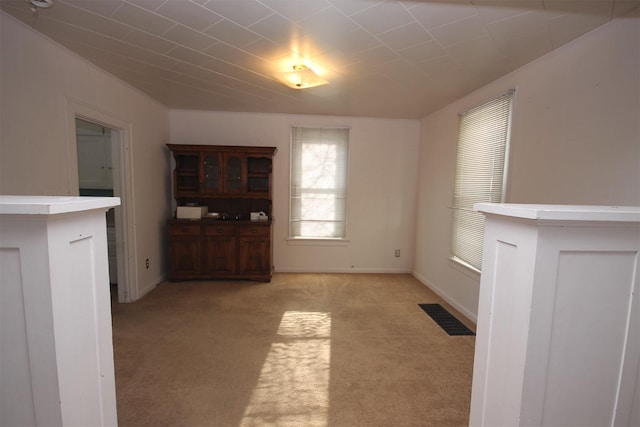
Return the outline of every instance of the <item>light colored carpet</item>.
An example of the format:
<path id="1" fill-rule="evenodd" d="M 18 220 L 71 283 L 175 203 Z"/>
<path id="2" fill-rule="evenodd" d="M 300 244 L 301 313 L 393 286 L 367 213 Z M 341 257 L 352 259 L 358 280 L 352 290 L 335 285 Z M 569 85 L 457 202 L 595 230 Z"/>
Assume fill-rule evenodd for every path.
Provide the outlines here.
<path id="1" fill-rule="evenodd" d="M 474 345 L 475 336 L 449 336 L 419 307 L 418 303 L 440 303 L 449 308 L 436 295 L 410 275 L 362 274 L 276 274 L 270 284 L 239 281 L 163 283 L 138 302 L 131 304 L 114 304 L 113 323 L 118 416 L 120 426 L 462 426 L 468 424 Z M 454 311 L 449 310 L 472 329 L 473 325 Z"/>

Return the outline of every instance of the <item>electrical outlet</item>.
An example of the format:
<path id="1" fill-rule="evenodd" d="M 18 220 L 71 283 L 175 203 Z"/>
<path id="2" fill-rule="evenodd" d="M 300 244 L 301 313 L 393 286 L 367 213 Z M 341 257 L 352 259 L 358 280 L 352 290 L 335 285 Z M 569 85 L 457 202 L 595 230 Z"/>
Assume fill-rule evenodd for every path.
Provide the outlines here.
<path id="1" fill-rule="evenodd" d="M 400 257 L 400 249 L 396 249 L 395 252 L 395 257 Z"/>
<path id="2" fill-rule="evenodd" d="M 149 269 L 150 263 L 150 262 L 149 258 L 147 258 L 145 263 L 146 267 L 146 269 Z"/>

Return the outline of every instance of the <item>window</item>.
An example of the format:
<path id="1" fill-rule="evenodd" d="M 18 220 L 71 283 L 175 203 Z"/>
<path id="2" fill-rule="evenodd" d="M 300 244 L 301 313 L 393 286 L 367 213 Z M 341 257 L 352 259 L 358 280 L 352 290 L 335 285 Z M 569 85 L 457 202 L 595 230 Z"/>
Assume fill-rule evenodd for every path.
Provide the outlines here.
<path id="1" fill-rule="evenodd" d="M 484 215 L 473 210 L 473 204 L 483 202 L 503 202 L 506 174 L 506 161 L 508 150 L 513 95 L 515 91 L 511 90 L 496 99 L 468 111 L 460 115 L 458 149 L 456 165 L 455 186 L 452 204 L 452 252 L 454 260 L 480 271 L 482 263 L 482 253 L 484 230 Z"/>
<path id="2" fill-rule="evenodd" d="M 289 234 L 290 238 L 319 238 L 346 239 L 346 199 L 349 128 L 310 128 L 293 126 L 292 131 L 290 209 Z"/>

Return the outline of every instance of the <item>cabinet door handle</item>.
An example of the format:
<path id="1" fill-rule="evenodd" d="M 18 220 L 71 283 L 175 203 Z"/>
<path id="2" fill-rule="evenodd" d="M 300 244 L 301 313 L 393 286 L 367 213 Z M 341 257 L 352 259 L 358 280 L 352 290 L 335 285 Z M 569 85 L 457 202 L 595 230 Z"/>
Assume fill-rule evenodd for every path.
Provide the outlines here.
<path id="1" fill-rule="evenodd" d="M 224 231 L 224 229 L 218 228 L 217 231 L 218 234 L 222 234 Z"/>
<path id="2" fill-rule="evenodd" d="M 253 234 L 256 234 L 257 232 L 257 230 L 255 229 L 251 229 L 251 231 L 249 231 Z"/>

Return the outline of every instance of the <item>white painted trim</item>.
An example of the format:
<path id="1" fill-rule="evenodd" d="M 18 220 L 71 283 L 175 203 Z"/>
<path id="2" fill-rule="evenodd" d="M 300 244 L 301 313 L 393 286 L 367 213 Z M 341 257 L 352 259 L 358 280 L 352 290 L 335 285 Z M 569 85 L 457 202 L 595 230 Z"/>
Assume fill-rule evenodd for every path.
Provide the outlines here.
<path id="1" fill-rule="evenodd" d="M 477 315 L 469 311 L 469 310 L 462 306 L 453 298 L 448 294 L 440 287 L 433 285 L 433 282 L 429 280 L 422 275 L 414 271 L 412 274 L 417 280 L 434 292 L 469 320 L 476 324 L 477 324 Z"/>
<path id="2" fill-rule="evenodd" d="M 296 246 L 347 246 L 350 244 L 350 240 L 346 239 L 334 238 L 286 238 L 287 245 Z"/>
<path id="3" fill-rule="evenodd" d="M 168 281 L 168 274 L 164 273 L 159 275 L 156 279 L 150 281 L 143 287 L 139 285 L 138 288 L 138 300 L 144 296 L 161 284 Z M 131 300 L 128 302 L 132 302 L 135 300 Z"/>
<path id="4" fill-rule="evenodd" d="M 132 197 L 133 189 L 132 152 L 130 148 L 131 123 L 112 114 L 68 97 L 66 99 L 67 123 L 67 170 L 69 171 L 68 192 L 78 196 L 79 182 L 77 160 L 77 144 L 75 119 L 79 118 L 106 126 L 117 131 L 120 137 L 118 150 L 120 155 L 117 160 L 120 173 L 115 179 L 114 191 L 121 200 L 121 207 L 115 210 L 118 277 L 118 302 L 131 302 L 137 300 L 140 295 L 137 274 L 134 264 L 136 257 L 136 244 L 134 223 L 135 211 Z"/>
<path id="5" fill-rule="evenodd" d="M 352 273 L 360 274 L 358 273 L 379 274 L 412 274 L 411 270 L 403 268 L 394 269 L 396 268 L 379 269 L 373 268 L 355 268 L 323 269 L 285 268 L 276 268 L 274 272 L 277 273 L 304 273 L 315 274 Z"/>

